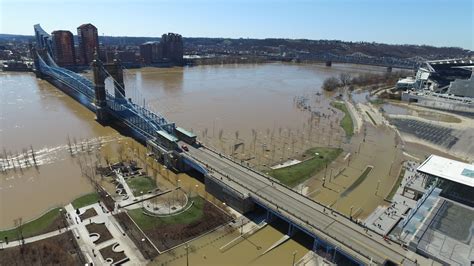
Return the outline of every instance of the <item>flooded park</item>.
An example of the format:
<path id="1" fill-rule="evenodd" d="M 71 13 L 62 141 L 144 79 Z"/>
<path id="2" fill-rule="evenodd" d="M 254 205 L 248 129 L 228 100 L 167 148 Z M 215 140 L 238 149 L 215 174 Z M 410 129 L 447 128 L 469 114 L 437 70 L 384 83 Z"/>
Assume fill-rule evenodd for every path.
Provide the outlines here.
<path id="1" fill-rule="evenodd" d="M 367 93 L 352 95 L 352 100 L 322 91 L 320 87 L 325 78 L 343 73 L 357 74 L 367 72 L 384 73 L 384 68 L 338 64 L 329 68 L 322 65 L 275 63 L 250 65 L 223 65 L 177 68 L 147 68 L 125 71 L 125 83 L 128 97 L 162 114 L 169 120 L 195 133 L 204 144 L 265 173 L 271 172 L 275 167 L 296 158 L 301 159 L 308 149 L 318 147 L 341 149 L 340 154 L 320 171 L 295 187 L 296 191 L 341 213 L 362 220 L 388 198 L 399 176 L 402 162 L 410 157 L 423 159 L 433 147 L 420 150 L 418 144 L 405 142 L 388 122 L 386 115 L 417 116 L 440 123 L 461 124 L 461 118 L 444 114 L 436 115 L 430 112 L 391 103 L 376 107 L 368 104 L 369 98 Z M 27 73 L 0 73 L 0 96 L 3 100 L 0 116 L 0 156 L 3 160 L 0 176 L 0 229 L 12 228 L 18 216 L 28 221 L 57 206 L 61 206 L 93 190 L 89 180 L 84 177 L 84 165 L 93 165 L 97 162 L 132 159 L 140 161 L 146 172 L 156 180 L 158 186 L 171 187 L 179 180 L 185 189 L 193 191 L 217 206 L 227 208 L 204 191 L 204 183 L 185 173 L 176 173 L 148 159 L 145 147 L 108 126 L 102 126 L 94 120 L 96 115 L 50 84 Z M 312 245 L 302 236 L 296 236 L 271 249 L 285 234 L 278 224 L 265 226 L 234 246 L 223 251 L 221 248 L 239 236 L 239 231 L 216 230 L 190 242 L 190 251 L 181 246 L 159 256 L 153 263 L 157 265 L 184 265 L 186 258 L 198 265 L 288 265 L 294 260 L 301 260 Z M 347 114 L 354 122 L 354 132 L 349 135 L 340 125 Z M 345 100 L 348 110 L 346 114 L 334 107 L 333 102 Z M 114 188 L 104 183 L 105 188 L 113 192 Z"/>

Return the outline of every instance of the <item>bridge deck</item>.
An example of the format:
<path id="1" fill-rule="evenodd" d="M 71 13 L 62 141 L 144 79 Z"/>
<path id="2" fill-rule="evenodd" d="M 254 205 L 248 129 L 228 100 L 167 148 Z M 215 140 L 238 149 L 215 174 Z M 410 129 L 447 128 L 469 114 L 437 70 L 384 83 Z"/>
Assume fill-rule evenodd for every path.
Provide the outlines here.
<path id="1" fill-rule="evenodd" d="M 302 195 L 275 182 L 260 174 L 214 152 L 206 148 L 197 149 L 190 147 L 188 154 L 202 164 L 207 164 L 213 175 L 232 187 L 239 191 L 244 191 L 255 200 L 266 205 L 275 211 L 324 241 L 336 246 L 345 253 L 363 262 L 371 262 L 382 263 L 387 259 L 400 264 L 411 264 L 410 258 L 419 257 L 415 254 L 405 250 L 395 243 L 388 243 L 380 236 L 374 233 L 367 234 L 361 226 L 338 214 L 332 214 L 327 210 L 323 211 L 324 207 L 314 202 Z"/>

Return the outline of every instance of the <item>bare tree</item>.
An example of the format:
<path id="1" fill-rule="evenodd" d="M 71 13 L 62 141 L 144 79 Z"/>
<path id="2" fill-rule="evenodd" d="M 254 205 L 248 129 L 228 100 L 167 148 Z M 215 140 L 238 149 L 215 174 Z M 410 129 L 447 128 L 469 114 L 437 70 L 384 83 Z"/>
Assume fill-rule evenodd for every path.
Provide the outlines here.
<path id="1" fill-rule="evenodd" d="M 339 75 L 339 79 L 342 86 L 346 87 L 346 86 L 350 85 L 352 78 L 350 73 L 344 72 Z"/>
<path id="2" fill-rule="evenodd" d="M 337 89 L 340 85 L 339 80 L 335 77 L 330 77 L 326 79 L 325 79 L 323 83 L 322 88 L 327 91 L 333 91 Z"/>

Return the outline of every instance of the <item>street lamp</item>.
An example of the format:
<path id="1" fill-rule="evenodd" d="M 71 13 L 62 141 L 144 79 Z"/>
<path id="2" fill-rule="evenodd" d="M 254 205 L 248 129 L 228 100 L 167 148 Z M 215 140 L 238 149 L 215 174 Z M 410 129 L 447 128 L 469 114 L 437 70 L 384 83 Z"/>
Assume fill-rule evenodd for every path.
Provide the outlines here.
<path id="1" fill-rule="evenodd" d="M 178 198 L 179 194 L 178 193 L 178 189 L 180 188 L 180 184 L 181 180 L 179 178 L 177 181 L 177 189 L 175 190 L 176 196 L 176 200 L 178 203 Z"/>
<path id="2" fill-rule="evenodd" d="M 186 252 L 186 265 L 189 266 L 189 251 L 188 253 L 189 246 L 187 242 L 185 246 Z"/>
<path id="3" fill-rule="evenodd" d="M 295 264 L 295 258 L 297 253 L 296 249 L 292 254 L 293 254 L 293 257 L 292 266 L 296 265 Z"/>

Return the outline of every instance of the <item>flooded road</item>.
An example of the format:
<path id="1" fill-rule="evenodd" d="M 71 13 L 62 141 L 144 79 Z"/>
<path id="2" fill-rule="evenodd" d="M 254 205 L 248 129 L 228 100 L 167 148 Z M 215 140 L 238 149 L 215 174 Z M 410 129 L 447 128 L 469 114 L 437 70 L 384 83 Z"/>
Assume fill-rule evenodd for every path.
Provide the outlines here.
<path id="1" fill-rule="evenodd" d="M 435 110 L 431 110 L 429 109 L 416 106 L 411 106 L 405 103 L 388 102 L 383 104 L 381 108 L 386 114 L 391 115 L 401 115 L 412 116 L 421 118 L 435 122 L 456 123 L 460 123 L 463 121 L 456 116 L 457 115 L 452 115 L 448 112 L 444 112 Z"/>
<path id="2" fill-rule="evenodd" d="M 284 234 L 269 225 L 260 230 L 231 248 L 223 251 L 221 248 L 239 236 L 239 231 L 225 234 L 219 232 L 215 232 L 193 241 L 190 244 L 188 256 L 190 265 L 227 265 L 231 266 L 244 265 L 292 265 L 293 253 L 295 253 L 295 262 L 299 260 L 309 251 L 308 248 L 293 239 L 290 239 L 279 246 L 264 254 L 265 251 L 281 238 Z M 183 245 L 172 251 L 161 255 L 153 262 L 149 265 L 186 265 L 186 251 Z"/>
<path id="3" fill-rule="evenodd" d="M 331 69 L 320 65 L 277 64 L 206 66 L 162 69 L 150 68 L 126 71 L 127 96 L 141 103 L 145 97 L 146 104 L 179 125 L 192 130 L 205 142 L 230 154 L 235 144 L 242 142 L 236 156 L 247 157 L 254 153 L 251 163 L 262 168 L 275 163 L 313 146 L 325 144 L 342 145 L 342 132 L 335 119 L 315 119 L 295 105 L 295 96 L 315 94 L 326 77 L 339 75 L 342 71 L 353 73 L 383 71 L 383 68 L 335 64 Z M 25 221 L 32 219 L 54 206 L 62 205 L 91 190 L 89 183 L 81 174 L 80 168 L 68 153 L 68 142 L 77 143 L 85 142 L 94 143 L 99 147 L 116 142 L 123 138 L 112 128 L 103 126 L 95 122 L 93 113 L 45 81 L 37 80 L 32 73 L 0 73 L 0 157 L 12 158 L 32 148 L 36 152 L 42 152 L 44 163 L 37 168 L 20 169 L 16 167 L 0 174 L 0 228 L 13 227 L 13 219 L 20 217 Z M 316 99 L 322 107 L 320 111 L 330 113 L 325 107 L 329 105 L 328 96 L 323 93 Z"/>

